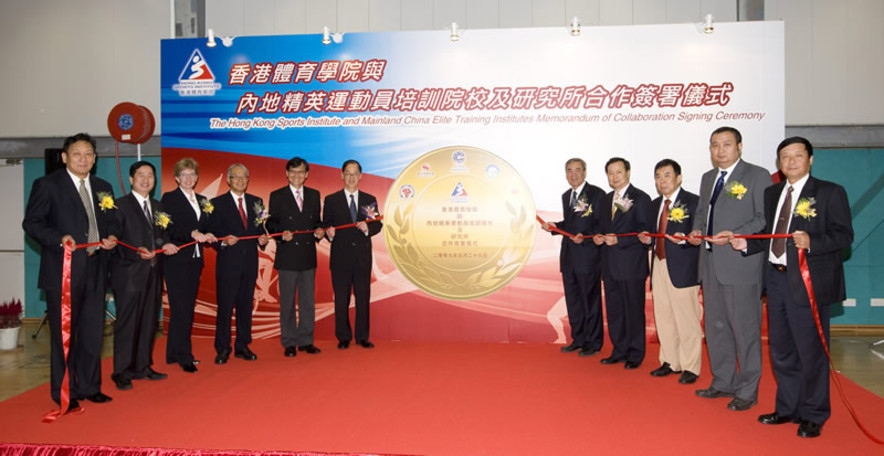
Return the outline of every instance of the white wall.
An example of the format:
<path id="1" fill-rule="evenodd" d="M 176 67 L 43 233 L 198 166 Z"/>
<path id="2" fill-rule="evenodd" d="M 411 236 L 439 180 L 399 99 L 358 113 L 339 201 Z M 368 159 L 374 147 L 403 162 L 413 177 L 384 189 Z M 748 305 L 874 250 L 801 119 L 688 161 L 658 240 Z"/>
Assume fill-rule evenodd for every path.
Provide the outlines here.
<path id="1" fill-rule="evenodd" d="M 6 165 L 4 161 L 0 161 L 0 193 L 3 197 L 0 204 L 0 211 L 8 216 L 0 217 L 0 302 L 4 302 L 14 299 L 20 299 L 24 302 L 24 257 L 23 253 L 24 243 L 24 236 L 21 230 L 21 218 L 18 214 L 24 214 L 23 185 L 23 167 L 21 163 Z"/>

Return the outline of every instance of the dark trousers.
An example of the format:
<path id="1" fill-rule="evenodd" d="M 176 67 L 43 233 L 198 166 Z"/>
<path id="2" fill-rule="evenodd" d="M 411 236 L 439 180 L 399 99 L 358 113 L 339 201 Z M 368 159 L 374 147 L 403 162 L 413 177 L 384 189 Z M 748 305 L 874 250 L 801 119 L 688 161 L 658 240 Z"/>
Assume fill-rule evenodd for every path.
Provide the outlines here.
<path id="1" fill-rule="evenodd" d="M 792 298 L 785 272 L 780 272 L 768 265 L 766 280 L 768 299 L 769 341 L 772 367 L 777 381 L 776 412 L 782 416 L 791 416 L 823 425 L 831 414 L 829 367 L 825 351 L 816 326 L 813 312 L 810 306 L 796 303 Z M 829 343 L 829 305 L 818 303 L 819 318 L 827 344 Z"/>
<path id="2" fill-rule="evenodd" d="M 291 347 L 312 345 L 314 341 L 315 311 L 315 268 L 303 271 L 279 270 L 278 273 L 281 343 L 286 348 Z"/>
<path id="3" fill-rule="evenodd" d="M 217 305 L 218 303 L 216 322 L 215 345 L 216 352 L 220 354 L 230 353 L 231 331 L 231 319 L 235 308 L 236 318 L 236 336 L 234 347 L 235 351 L 241 351 L 248 347 L 252 340 L 251 335 L 251 326 L 256 276 L 249 274 L 243 274 L 237 277 L 216 277 Z"/>
<path id="4" fill-rule="evenodd" d="M 164 273 L 169 304 L 169 317 L 166 356 L 166 363 L 188 363 L 193 362 L 191 336 L 196 298 L 198 293 L 201 274 L 203 267 L 203 259 L 194 259 L 193 261 L 175 262 L 167 260 L 164 266 Z"/>
<path id="5" fill-rule="evenodd" d="M 142 378 L 149 372 L 153 363 L 152 354 L 159 315 L 162 288 L 160 272 L 154 265 L 138 291 L 114 290 L 114 297 L 117 311 L 114 334 L 114 377 L 127 379 Z"/>
<path id="6" fill-rule="evenodd" d="M 332 270 L 332 282 L 334 294 L 335 316 L 335 332 L 337 340 L 349 342 L 353 337 L 349 317 L 349 305 L 351 290 L 355 299 L 355 338 L 357 342 L 369 341 L 369 317 L 370 285 L 371 269 L 343 268 Z"/>
<path id="7" fill-rule="evenodd" d="M 98 277 L 101 268 L 97 257 L 89 257 L 86 262 L 86 276 L 96 280 L 84 280 L 79 287 L 71 290 L 71 322 L 68 360 L 65 364 L 61 327 L 61 290 L 45 290 L 47 305 L 47 312 L 51 336 L 50 356 L 51 398 L 56 402 L 60 402 L 60 392 L 66 367 L 69 371 L 70 398 L 75 399 L 87 397 L 100 392 L 101 376 L 100 366 L 105 304 L 105 289 L 92 287 L 94 282 L 104 283 Z M 72 271 L 73 275 L 82 271 Z"/>
<path id="8" fill-rule="evenodd" d="M 603 319 L 601 305 L 601 289 L 600 272 L 586 273 L 577 273 L 570 269 L 566 269 L 562 274 L 565 298 L 571 332 L 572 343 L 587 349 L 601 350 L 604 340 Z"/>
<path id="9" fill-rule="evenodd" d="M 607 313 L 608 329 L 613 348 L 611 357 L 639 364 L 643 361 L 645 354 L 645 280 L 622 281 L 614 280 L 605 280 L 604 284 L 605 294 L 605 308 Z"/>

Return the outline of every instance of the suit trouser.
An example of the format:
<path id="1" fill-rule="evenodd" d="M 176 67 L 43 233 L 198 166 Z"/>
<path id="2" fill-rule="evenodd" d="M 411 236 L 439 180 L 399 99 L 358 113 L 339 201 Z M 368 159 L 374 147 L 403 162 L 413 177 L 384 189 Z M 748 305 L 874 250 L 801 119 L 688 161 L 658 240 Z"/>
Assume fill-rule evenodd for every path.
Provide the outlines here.
<path id="1" fill-rule="evenodd" d="M 314 340 L 315 312 L 315 269 L 300 271 L 278 270 L 278 281 L 280 301 L 280 314 L 281 344 L 285 347 L 305 346 L 313 344 Z M 297 319 L 296 316 L 296 299 L 297 301 Z"/>
<path id="2" fill-rule="evenodd" d="M 349 341 L 354 337 L 350 326 L 349 313 L 350 294 L 352 289 L 355 302 L 355 338 L 357 342 L 369 341 L 369 318 L 370 286 L 371 272 L 370 268 L 362 269 L 355 267 L 332 269 L 331 274 L 334 294 L 335 316 L 335 330 L 336 338 L 340 341 Z"/>
<path id="3" fill-rule="evenodd" d="M 729 393 L 734 393 L 737 398 L 750 401 L 756 401 L 762 371 L 761 354 L 761 318 L 762 314 L 761 293 L 761 285 L 757 283 L 730 285 L 721 284 L 717 279 L 712 259 L 708 258 L 704 263 L 703 284 L 706 339 L 710 362 L 710 369 L 713 375 L 711 387 L 717 390 Z"/>
<path id="4" fill-rule="evenodd" d="M 231 329 L 231 319 L 235 308 L 236 318 L 236 333 L 234 347 L 235 351 L 243 351 L 252 342 L 251 333 L 252 310 L 254 299 L 254 294 L 257 276 L 244 273 L 237 277 L 216 277 L 217 302 L 218 306 L 216 320 L 215 349 L 218 354 L 230 353 Z"/>
<path id="5" fill-rule="evenodd" d="M 601 289 L 600 272 L 580 273 L 574 272 L 572 268 L 567 268 L 562 274 L 565 299 L 571 331 L 572 343 L 583 348 L 599 350 L 603 347 L 604 338 L 603 319 L 601 307 Z"/>
<path id="6" fill-rule="evenodd" d="M 127 379 L 142 378 L 148 373 L 153 363 L 152 354 L 159 315 L 162 285 L 158 266 L 153 266 L 139 291 L 114 290 L 114 296 L 117 313 L 114 328 L 114 377 Z"/>
<path id="7" fill-rule="evenodd" d="M 165 260 L 164 273 L 169 303 L 169 317 L 166 356 L 166 363 L 189 363 L 194 361 L 191 337 L 195 305 L 198 293 L 203 263 L 201 257 L 190 261 L 175 261 Z"/>
<path id="8" fill-rule="evenodd" d="M 666 259 L 660 260 L 655 255 L 653 258 L 652 291 L 654 307 L 654 315 L 660 346 L 659 360 L 661 364 L 668 363 L 674 371 L 688 371 L 699 375 L 701 370 L 703 333 L 701 322 L 703 312 L 699 302 L 699 285 L 680 288 L 674 286 L 670 277 Z"/>
<path id="9" fill-rule="evenodd" d="M 645 354 L 645 323 L 645 280 L 638 280 L 622 281 L 609 279 L 604 281 L 605 297 L 605 307 L 607 314 L 609 336 L 613 346 L 611 357 L 639 364 L 643 361 Z"/>
<path id="10" fill-rule="evenodd" d="M 95 282 L 105 283 L 98 278 L 100 268 L 98 256 L 87 258 L 85 276 L 93 279 L 78 281 L 82 286 L 71 289 L 71 323 L 68 360 L 65 365 L 63 344 L 61 332 L 61 290 L 45 290 L 47 305 L 47 313 L 51 336 L 50 359 L 51 399 L 60 403 L 60 392 L 66 367 L 70 373 L 69 380 L 71 399 L 77 399 L 87 397 L 100 392 L 101 376 L 101 349 L 103 334 L 105 299 L 105 289 L 89 287 Z"/>
<path id="11" fill-rule="evenodd" d="M 769 340 L 772 367 L 777 380 L 776 411 L 779 415 L 798 418 L 823 425 L 831 414 L 829 368 L 825 351 L 819 336 L 811 306 L 800 304 L 793 300 L 785 272 L 780 272 L 768 265 L 766 279 L 768 302 Z M 818 303 L 819 318 L 827 344 L 829 343 L 829 305 Z"/>

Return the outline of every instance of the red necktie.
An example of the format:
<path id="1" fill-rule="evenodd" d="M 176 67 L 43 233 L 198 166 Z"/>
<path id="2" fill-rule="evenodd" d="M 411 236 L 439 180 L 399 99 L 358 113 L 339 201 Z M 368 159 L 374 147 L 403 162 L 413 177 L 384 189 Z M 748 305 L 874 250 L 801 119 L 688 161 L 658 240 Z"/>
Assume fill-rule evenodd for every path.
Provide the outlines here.
<path id="1" fill-rule="evenodd" d="M 657 233 L 665 236 L 668 223 L 670 200 L 666 198 L 660 217 L 658 225 Z M 655 242 L 655 253 L 658 259 L 662 260 L 665 259 L 665 238 L 657 238 Z"/>
<path id="2" fill-rule="evenodd" d="M 239 197 L 238 199 L 239 205 L 238 207 L 244 229 L 248 229 L 247 217 L 244 208 L 243 202 L 243 198 Z"/>

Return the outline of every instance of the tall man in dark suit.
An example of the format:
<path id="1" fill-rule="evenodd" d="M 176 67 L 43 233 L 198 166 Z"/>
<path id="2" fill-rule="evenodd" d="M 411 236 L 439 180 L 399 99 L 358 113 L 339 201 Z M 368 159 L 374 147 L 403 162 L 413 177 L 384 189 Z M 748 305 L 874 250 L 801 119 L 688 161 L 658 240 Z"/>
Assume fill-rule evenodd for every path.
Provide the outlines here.
<path id="1" fill-rule="evenodd" d="M 206 197 L 195 192 L 195 187 L 199 177 L 199 165 L 194 159 L 187 157 L 178 161 L 174 166 L 173 171 L 178 188 L 163 195 L 161 200 L 167 212 L 174 221 L 167 229 L 170 240 L 180 246 L 195 240 L 197 244 L 180 249 L 179 253 L 164 259 L 164 274 L 170 310 L 166 352 L 166 363 L 178 363 L 184 372 L 192 373 L 197 372 L 196 363 L 192 351 L 191 334 L 194 316 L 194 312 L 204 261 L 204 249 L 200 243 L 218 241 L 208 229 L 209 218 L 213 208 Z"/>
<path id="2" fill-rule="evenodd" d="M 742 138 L 738 130 L 731 127 L 720 127 L 713 132 L 710 139 L 710 152 L 714 168 L 702 176 L 698 209 L 694 217 L 690 243 L 700 246 L 699 274 L 704 293 L 706 339 L 713 379 L 709 388 L 697 390 L 696 395 L 706 398 L 733 397 L 728 406 L 729 410 L 744 411 L 756 404 L 761 371 L 761 300 L 762 260 L 760 256 L 744 257 L 729 246 L 727 233 L 748 234 L 754 233 L 764 227 L 763 189 L 771 184 L 770 174 L 764 169 L 741 160 Z M 706 241 L 698 236 L 711 236 Z"/>
<path id="3" fill-rule="evenodd" d="M 324 236 L 320 214 L 320 196 L 318 191 L 304 186 L 309 174 L 309 164 L 301 157 L 294 157 L 286 163 L 286 174 L 289 184 L 272 192 L 269 199 L 270 218 L 268 222 L 268 229 L 274 233 L 282 232 L 283 236 L 277 243 L 274 265 L 278 272 L 281 339 L 285 356 L 294 358 L 299 350 L 312 354 L 319 354 L 321 350 L 314 345 L 315 301 L 315 277 L 317 262 L 316 245 Z M 313 233 L 291 234 L 293 232 L 309 230 Z M 296 296 L 298 313 L 296 318 L 295 308 Z"/>
<path id="4" fill-rule="evenodd" d="M 349 306 L 351 290 L 355 300 L 355 338 L 357 343 L 365 348 L 374 348 L 373 343 L 369 339 L 369 312 L 371 271 L 373 259 L 371 237 L 380 232 L 383 224 L 379 221 L 370 221 L 378 216 L 378 205 L 375 197 L 358 189 L 358 185 L 362 177 L 362 168 L 357 160 L 346 160 L 342 167 L 342 179 L 345 185 L 342 190 L 326 196 L 323 209 L 323 223 L 327 228 L 326 233 L 331 243 L 330 263 L 335 305 L 335 331 L 339 349 L 347 349 L 353 336 L 349 318 Z M 337 231 L 334 227 L 356 222 L 356 227 Z"/>
<path id="5" fill-rule="evenodd" d="M 608 211 L 600 210 L 605 194 L 603 190 L 586 182 L 586 165 L 584 159 L 572 158 L 565 163 L 566 178 L 571 188 L 562 195 L 563 221 L 543 224 L 542 229 L 556 235 L 549 227 L 555 227 L 576 236 L 572 239 L 562 239 L 560 254 L 560 270 L 562 277 L 572 341 L 560 349 L 564 353 L 579 351 L 579 356 L 591 356 L 602 349 L 604 338 L 601 303 L 601 259 L 600 247 L 585 239 L 599 232 L 599 214 Z"/>
<path id="6" fill-rule="evenodd" d="M 119 390 L 132 389 L 132 379 L 162 380 L 168 376 L 152 369 L 152 355 L 162 296 L 162 261 L 155 255 L 154 249 L 162 248 L 166 255 L 172 255 L 178 252 L 177 247 L 169 242 L 166 230 L 174 221 L 170 220 L 161 203 L 149 196 L 155 185 L 155 168 L 150 162 L 139 161 L 132 164 L 129 171 L 132 193 L 116 199 L 117 237 L 128 244 L 139 247 L 137 253 L 127 249 L 116 249 L 111 256 L 111 281 L 117 311 L 114 334 L 114 373 L 110 376 Z"/>
<path id="7" fill-rule="evenodd" d="M 230 191 L 211 200 L 214 210 L 209 223 L 210 230 L 218 239 L 227 238 L 219 243 L 216 264 L 216 290 L 217 308 L 215 342 L 216 355 L 215 364 L 223 364 L 228 361 L 231 350 L 231 318 L 235 307 L 236 314 L 236 337 L 234 345 L 234 356 L 249 361 L 258 359 L 248 346 L 251 341 L 251 322 L 255 288 L 258 272 L 258 247 L 263 248 L 270 241 L 263 226 L 264 218 L 267 214 L 261 199 L 246 192 L 249 181 L 248 169 L 243 164 L 233 164 L 228 169 L 227 174 Z M 260 235 L 258 239 L 238 239 L 242 237 Z"/>
<path id="8" fill-rule="evenodd" d="M 699 302 L 698 263 L 699 253 L 698 247 L 672 236 L 684 237 L 692 225 L 691 217 L 695 214 L 698 203 L 698 196 L 681 188 L 682 181 L 681 166 L 672 159 L 662 159 L 655 167 L 655 185 L 660 196 L 652 201 L 650 217 L 658 221 L 656 233 L 667 236 L 662 238 L 651 237 L 642 232 L 638 239 L 652 250 L 651 279 L 655 321 L 660 345 L 659 359 L 662 365 L 651 372 L 652 376 L 661 377 L 680 372 L 679 383 L 690 384 L 696 382 L 701 366 L 703 332 L 701 327 L 702 309 Z"/>
<path id="9" fill-rule="evenodd" d="M 653 226 L 649 216 L 651 200 L 646 193 L 630 184 L 630 163 L 622 158 L 614 157 L 607 162 L 605 167 L 610 187 L 614 190 L 605 196 L 599 209 L 606 212 L 600 215 L 600 233 L 593 237 L 595 244 L 602 246 L 602 276 L 604 283 L 608 328 L 613 347 L 612 355 L 601 360 L 601 364 L 614 364 L 625 360 L 625 369 L 636 369 L 643 361 L 645 354 L 645 286 L 649 271 L 647 248 L 634 236 L 617 237 L 616 234 L 635 233 L 649 230 Z"/>
<path id="10" fill-rule="evenodd" d="M 759 416 L 758 420 L 766 425 L 800 421 L 797 435 L 803 437 L 817 437 L 831 413 L 829 389 L 829 373 L 827 357 L 816 326 L 814 315 L 798 264 L 798 249 L 804 249 L 816 300 L 818 316 L 826 342 L 829 343 L 829 304 L 844 300 L 846 295 L 841 251 L 851 246 L 853 233 L 849 203 L 844 188 L 834 183 L 816 179 L 809 175 L 813 159 L 813 147 L 807 139 L 793 136 L 781 142 L 778 147 L 778 166 L 787 179 L 766 189 L 764 195 L 765 218 L 768 222 L 760 234 L 775 234 L 792 233 L 792 239 L 731 239 L 733 249 L 766 259 L 765 282 L 768 299 L 769 341 L 772 365 L 777 381 L 776 406 L 774 412 Z"/>
<path id="11" fill-rule="evenodd" d="M 101 205 L 104 200 L 113 205 L 113 192 L 109 183 L 89 174 L 96 161 L 95 140 L 87 134 L 81 133 L 65 139 L 61 156 L 66 168 L 34 181 L 22 224 L 24 231 L 42 246 L 38 287 L 45 291 L 51 336 L 51 399 L 60 404 L 61 388 L 66 368 L 69 374 L 70 400 L 69 409 L 75 409 L 79 406 L 78 399 L 86 399 L 97 403 L 111 401 L 100 389 L 101 382 L 100 361 L 107 280 L 107 255 L 104 251 L 115 247 L 113 208 Z M 69 357 L 65 361 L 61 327 L 61 302 L 63 258 L 63 244 L 73 244 L 101 242 L 100 248 L 77 249 L 73 251 L 71 263 L 71 317 Z"/>

